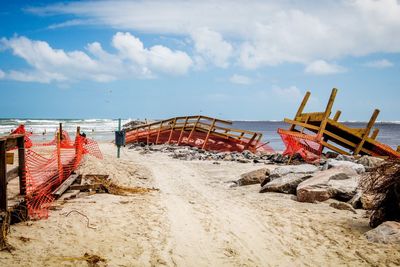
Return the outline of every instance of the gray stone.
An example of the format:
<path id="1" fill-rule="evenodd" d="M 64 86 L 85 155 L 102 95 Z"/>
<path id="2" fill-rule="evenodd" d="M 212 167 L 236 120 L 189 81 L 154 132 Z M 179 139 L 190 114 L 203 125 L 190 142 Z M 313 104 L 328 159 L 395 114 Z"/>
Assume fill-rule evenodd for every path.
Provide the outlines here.
<path id="1" fill-rule="evenodd" d="M 352 156 L 344 155 L 338 155 L 336 158 L 336 160 L 341 161 L 345 161 L 354 162 L 355 160 L 356 159 Z"/>
<path id="2" fill-rule="evenodd" d="M 384 160 L 380 158 L 376 157 L 373 157 L 365 155 L 359 159 L 355 162 L 362 165 L 368 168 L 373 168 L 377 167 L 385 162 L 384 161 Z"/>
<path id="3" fill-rule="evenodd" d="M 365 233 L 366 238 L 371 242 L 381 243 L 390 244 L 388 243 L 395 244 L 400 244 L 400 223 L 398 222 L 390 221 L 386 221 L 381 224 L 377 227 Z"/>
<path id="4" fill-rule="evenodd" d="M 315 172 L 318 171 L 318 167 L 314 165 L 308 164 L 302 164 L 300 165 L 292 165 L 282 166 L 278 167 L 271 171 L 271 180 L 282 176 L 290 173 L 305 174 L 310 174 Z"/>
<path id="5" fill-rule="evenodd" d="M 351 199 L 356 193 L 358 185 L 359 180 L 359 176 L 355 170 L 351 168 L 333 168 L 328 170 L 315 173 L 312 177 L 299 184 L 297 188 L 297 197 L 298 201 L 303 202 L 309 202 L 324 201 L 330 198 L 335 198 L 347 201 Z"/>
<path id="6" fill-rule="evenodd" d="M 236 182 L 237 185 L 240 186 L 255 184 L 258 184 L 262 182 L 269 174 L 269 169 L 265 168 L 260 168 L 262 169 L 259 169 L 242 174 L 238 180 Z"/>
<path id="7" fill-rule="evenodd" d="M 307 179 L 311 177 L 311 175 L 308 175 L 300 173 L 289 173 L 281 177 L 275 179 L 267 183 L 261 188 L 260 193 L 269 192 L 278 192 L 290 194 L 296 194 L 296 189 L 299 184 Z"/>
<path id="8" fill-rule="evenodd" d="M 349 161 L 342 161 L 334 159 L 329 159 L 327 160 L 328 168 L 350 168 L 354 170 L 358 173 L 363 173 L 365 172 L 365 168 L 363 165 L 359 164 Z"/>

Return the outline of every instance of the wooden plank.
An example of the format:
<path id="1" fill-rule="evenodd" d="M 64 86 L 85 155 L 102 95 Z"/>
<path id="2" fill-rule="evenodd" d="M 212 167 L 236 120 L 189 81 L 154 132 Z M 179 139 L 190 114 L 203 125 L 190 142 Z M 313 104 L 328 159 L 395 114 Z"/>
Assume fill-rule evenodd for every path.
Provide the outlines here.
<path id="1" fill-rule="evenodd" d="M 18 166 L 8 171 L 7 172 L 6 176 L 7 178 L 7 183 L 13 179 L 17 177 L 18 177 L 19 169 L 19 167 Z"/>
<path id="2" fill-rule="evenodd" d="M 284 121 L 285 122 L 290 124 L 294 124 L 298 126 L 303 127 L 307 129 L 310 129 L 318 131 L 319 129 L 319 127 L 313 125 L 300 122 L 285 118 Z"/>
<path id="3" fill-rule="evenodd" d="M 68 188 L 71 190 L 81 190 L 79 191 L 88 190 L 95 190 L 101 187 L 103 185 L 99 183 L 95 183 L 97 184 L 93 184 L 77 185 L 72 185 Z"/>
<path id="4" fill-rule="evenodd" d="M 87 174 L 83 176 L 85 177 L 83 178 L 88 178 L 88 179 L 92 178 L 107 179 L 109 178 L 109 175 L 107 174 Z"/>
<path id="5" fill-rule="evenodd" d="M 52 195 L 56 197 L 57 198 L 61 196 L 72 184 L 78 177 L 78 175 L 77 174 L 73 174 L 65 180 L 58 188 L 53 191 Z"/>
<path id="6" fill-rule="evenodd" d="M 14 163 L 14 153 L 10 152 L 6 152 L 6 164 L 13 165 Z"/>
<path id="7" fill-rule="evenodd" d="M 0 211 L 7 211 L 7 183 L 6 162 L 6 146 L 7 140 L 2 140 L 4 141 L 0 141 Z"/>
<path id="8" fill-rule="evenodd" d="M 216 120 L 214 119 L 210 128 L 207 134 L 203 144 L 202 149 L 206 149 L 205 148 L 208 141 L 209 137 L 210 134 L 213 129 L 214 126 L 216 122 Z"/>
<path id="9" fill-rule="evenodd" d="M 333 146 L 333 145 L 323 141 L 321 141 L 321 143 L 323 146 L 328 148 L 340 154 L 349 155 L 350 155 L 349 153 L 343 150 L 338 148 L 339 147 Z"/>
<path id="10" fill-rule="evenodd" d="M 339 109 L 335 114 L 333 120 L 337 122 L 339 119 L 341 115 L 341 111 Z"/>
<path id="11" fill-rule="evenodd" d="M 353 153 L 353 155 L 358 155 L 365 142 L 365 141 L 369 134 L 371 129 L 375 123 L 376 120 L 380 112 L 378 109 L 375 109 L 374 112 L 371 117 L 370 120 L 367 125 L 366 130 L 363 135 L 363 137 L 362 139 L 355 149 Z"/>
<path id="12" fill-rule="evenodd" d="M 314 112 L 312 113 L 304 113 L 300 115 L 300 116 L 295 119 L 296 121 L 305 122 L 306 120 L 311 121 L 321 122 L 324 118 L 325 114 L 324 112 Z"/>
<path id="13" fill-rule="evenodd" d="M 371 139 L 375 140 L 377 137 L 379 133 L 379 128 L 375 128 L 371 136 Z"/>
<path id="14" fill-rule="evenodd" d="M 305 107 L 308 101 L 311 94 L 311 92 L 309 91 L 307 91 L 296 113 L 295 117 L 294 121 L 295 120 L 302 114 Z M 292 124 L 289 129 L 289 130 L 293 130 L 295 127 L 296 126 Z"/>

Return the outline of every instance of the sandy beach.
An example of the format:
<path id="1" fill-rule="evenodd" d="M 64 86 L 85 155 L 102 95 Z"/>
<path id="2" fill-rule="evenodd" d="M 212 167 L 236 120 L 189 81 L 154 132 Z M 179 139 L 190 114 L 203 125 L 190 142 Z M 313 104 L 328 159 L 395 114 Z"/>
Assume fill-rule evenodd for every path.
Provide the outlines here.
<path id="1" fill-rule="evenodd" d="M 100 145 L 104 157 L 102 161 L 88 155 L 77 172 L 83 174 L 109 174 L 115 183 L 126 186 L 154 187 L 161 190 L 147 193 L 124 196 L 107 194 L 81 195 L 77 198 L 65 201 L 58 200 L 54 203 L 48 219 L 12 225 L 7 241 L 16 249 L 11 252 L 0 252 L 0 266 L 88 266 L 83 257 L 85 253 L 99 256 L 106 260 L 98 265 L 117 266 L 286 266 L 292 265 L 301 266 L 398 266 L 400 262 L 400 246 L 370 243 L 363 234 L 370 229 L 364 210 L 357 210 L 357 214 L 344 210 L 338 210 L 328 206 L 331 201 L 315 204 L 297 202 L 294 195 L 271 193 L 259 194 L 259 185 L 253 185 L 230 188 L 231 181 L 236 180 L 241 173 L 260 168 L 260 165 L 233 162 L 189 161 L 173 159 L 161 152 L 144 154 L 126 147 L 122 149 L 121 158 L 117 160 L 115 146 L 109 142 Z"/>

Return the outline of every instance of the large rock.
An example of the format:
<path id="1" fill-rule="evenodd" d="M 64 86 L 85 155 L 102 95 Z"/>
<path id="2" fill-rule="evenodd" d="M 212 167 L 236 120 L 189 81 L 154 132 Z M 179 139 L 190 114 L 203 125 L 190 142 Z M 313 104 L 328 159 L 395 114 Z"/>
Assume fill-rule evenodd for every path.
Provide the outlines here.
<path id="1" fill-rule="evenodd" d="M 360 174 L 365 172 L 365 167 L 361 164 L 356 163 L 349 161 L 344 161 L 333 159 L 328 159 L 327 162 L 328 168 L 350 168 L 354 170 L 358 173 Z"/>
<path id="2" fill-rule="evenodd" d="M 277 192 L 291 194 L 296 194 L 296 189 L 299 184 L 312 176 L 308 174 L 296 173 L 289 173 L 285 175 L 278 178 L 276 178 L 266 184 L 261 188 L 260 193 L 269 192 Z"/>
<path id="3" fill-rule="evenodd" d="M 322 171 L 316 173 L 310 178 L 299 184 L 297 188 L 297 197 L 298 201 L 303 202 L 309 202 L 324 201 L 330 198 L 334 198 L 347 201 L 349 200 L 356 194 L 359 180 L 359 176 L 355 170 L 351 168 L 333 168 L 328 170 Z"/>
<path id="4" fill-rule="evenodd" d="M 390 221 L 386 221 L 381 224 L 377 227 L 365 233 L 366 238 L 371 242 L 383 243 L 387 244 L 389 243 L 400 244 L 400 223 L 398 222 Z"/>
<path id="5" fill-rule="evenodd" d="M 373 157 L 365 155 L 356 161 L 356 163 L 361 164 L 366 167 L 369 168 L 374 168 L 379 166 L 385 162 L 383 159 L 377 157 Z"/>
<path id="6" fill-rule="evenodd" d="M 318 171 L 318 167 L 314 165 L 308 164 L 303 164 L 299 165 L 292 165 L 282 166 L 278 167 L 271 171 L 270 176 L 272 181 L 274 179 L 290 173 L 303 174 L 310 174 L 315 172 Z"/>
<path id="7" fill-rule="evenodd" d="M 242 174 L 240 177 L 236 182 L 237 185 L 240 186 L 255 184 L 260 184 L 269 174 L 270 170 L 266 168 L 263 168 L 259 169 Z"/>

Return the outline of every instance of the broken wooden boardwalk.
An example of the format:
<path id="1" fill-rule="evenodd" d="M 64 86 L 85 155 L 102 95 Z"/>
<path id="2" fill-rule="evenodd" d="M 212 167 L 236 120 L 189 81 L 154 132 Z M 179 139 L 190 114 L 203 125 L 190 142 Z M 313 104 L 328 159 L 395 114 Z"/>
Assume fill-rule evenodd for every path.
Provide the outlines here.
<path id="1" fill-rule="evenodd" d="M 139 125 L 126 131 L 126 143 L 142 142 L 148 144 L 168 144 L 187 145 L 201 148 L 206 150 L 225 151 L 238 151 L 249 150 L 253 152 L 260 149 L 273 151 L 272 149 L 261 142 L 262 134 L 255 132 L 231 128 L 232 122 L 200 115 L 195 116 L 177 117 L 146 124 Z"/>

